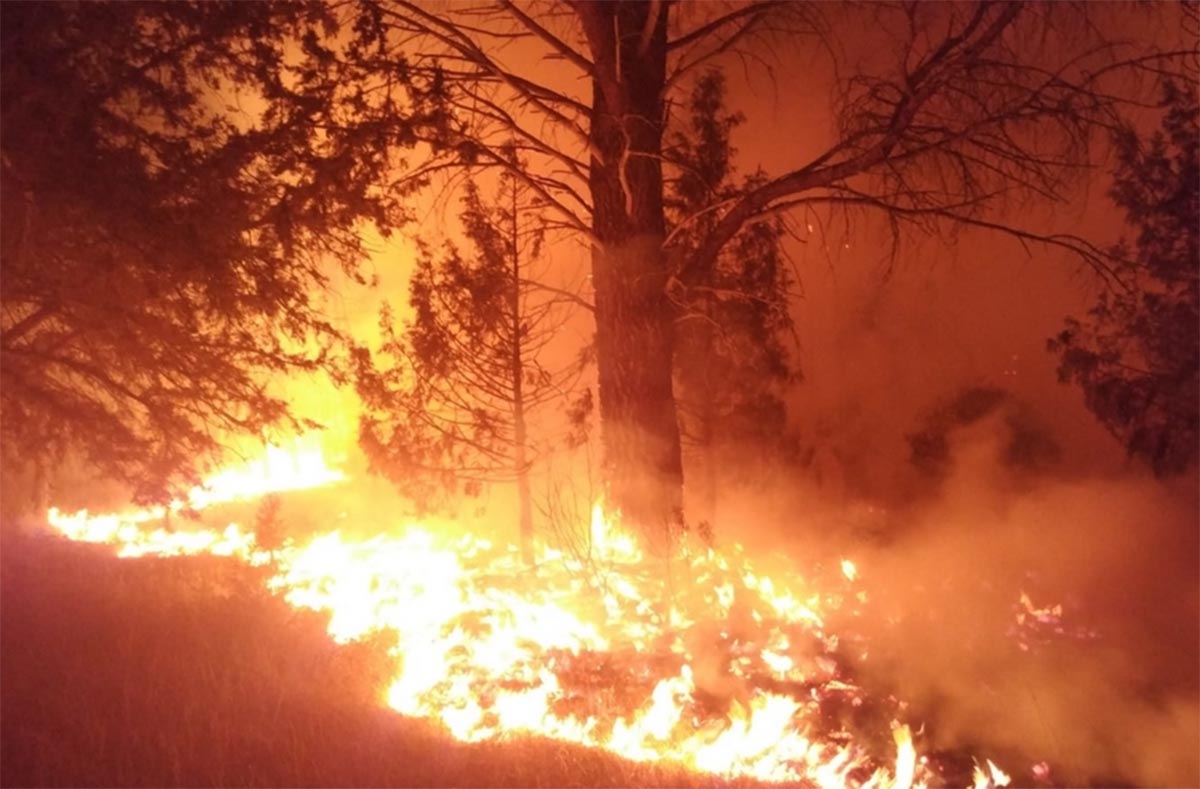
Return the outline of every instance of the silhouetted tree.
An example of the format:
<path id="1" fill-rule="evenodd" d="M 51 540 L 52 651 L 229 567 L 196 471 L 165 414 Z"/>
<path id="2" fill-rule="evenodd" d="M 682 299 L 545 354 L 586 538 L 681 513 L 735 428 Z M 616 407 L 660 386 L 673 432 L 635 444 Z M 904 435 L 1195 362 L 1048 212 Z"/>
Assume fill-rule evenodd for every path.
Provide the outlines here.
<path id="1" fill-rule="evenodd" d="M 1101 294 L 1086 320 L 1068 319 L 1064 330 L 1049 342 L 1049 348 L 1060 357 L 1059 379 L 1080 385 L 1088 407 L 1132 455 L 1148 462 L 1159 476 L 1182 472 L 1195 463 L 1200 442 L 1200 378 L 1200 157 L 1200 117 L 1196 84 L 1165 83 L 1162 128 L 1144 141 L 1129 127 L 1121 130 L 1116 139 L 1118 164 L 1110 194 L 1137 232 L 1132 248 L 1123 240 L 1115 250 L 1117 285 Z"/>
<path id="2" fill-rule="evenodd" d="M 215 456 L 228 436 L 298 426 L 286 402 L 267 388 L 266 375 L 321 369 L 340 338 L 318 309 L 327 258 L 352 271 L 361 251 L 355 220 L 372 217 L 385 228 L 401 214 L 393 198 L 365 200 L 365 190 L 388 165 L 377 157 L 391 148 L 358 129 L 351 138 L 317 137 L 313 131 L 328 102 L 298 107 L 291 90 L 315 86 L 316 74 L 286 71 L 284 43 L 328 16 L 320 6 L 269 7 L 261 4 L 21 3 L 2 6 L 1 46 L 2 242 L 0 249 L 0 398 L 5 471 L 33 465 L 42 468 L 71 451 L 112 477 L 132 483 L 140 497 L 163 498 L 172 482 L 194 482 L 198 466 Z M 250 112 L 234 113 L 227 87 L 254 83 Z"/>
<path id="3" fill-rule="evenodd" d="M 995 2 L 837 5 L 776 2 L 681 3 L 638 0 L 525 7 L 510 3 L 435 6 L 402 1 L 327 5 L 185 5 L 186 14 L 275 17 L 281 21 L 246 26 L 238 45 L 214 44 L 216 53 L 256 61 L 246 72 L 269 105 L 243 147 L 289 161 L 320 160 L 298 180 L 271 166 L 237 171 L 274 190 L 270 211 L 248 211 L 266 229 L 284 230 L 302 219 L 345 231 L 364 218 L 399 222 L 398 198 L 436 173 L 481 166 L 506 170 L 522 178 L 565 228 L 588 240 L 592 255 L 599 403 L 610 498 L 647 536 L 658 538 L 682 522 L 682 461 L 673 390 L 675 301 L 690 302 L 690 290 L 711 287 L 721 253 L 745 226 L 788 211 L 877 211 L 895 225 L 933 234 L 972 226 L 1070 250 L 1100 268 L 1109 264 L 1107 252 L 1071 234 L 1038 232 L 1001 209 L 1015 198 L 1064 199 L 1064 186 L 1086 161 L 1091 130 L 1111 123 L 1123 98 L 1113 77 L 1130 68 L 1169 69 L 1170 54 L 1107 39 L 1089 4 Z M 772 45 L 819 48 L 835 59 L 834 139 L 829 146 L 749 185 L 735 197 L 704 209 L 716 220 L 684 257 L 681 231 L 668 240 L 664 204 L 664 134 L 668 109 L 692 72 L 727 55 L 770 62 Z M 320 247 L 325 237 L 280 232 L 282 244 L 292 249 Z M 365 188 L 325 194 L 308 174 Z M 136 6 L 136 13 L 172 16 L 176 4 Z M 514 139 L 528 167 L 517 167 L 502 148 Z M 775 58 L 781 85 L 793 76 L 794 61 Z M 128 26 L 155 41 L 154 23 Z M 428 158 L 404 162 L 411 151 Z"/>
<path id="4" fill-rule="evenodd" d="M 542 255 L 545 225 L 529 189 L 511 175 L 503 175 L 495 202 L 485 204 L 476 185 L 468 185 L 461 217 L 470 250 L 464 255 L 453 243 L 439 251 L 423 246 L 410 287 L 410 302 L 416 316 L 397 334 L 392 310 L 385 308 L 380 323 L 384 339 L 380 357 L 373 360 L 364 349 L 357 352 L 357 385 L 364 404 L 359 437 L 373 465 L 420 501 L 428 501 L 434 490 L 476 492 L 483 482 L 516 481 L 522 556 L 528 564 L 534 560 L 530 468 L 536 457 L 528 426 L 533 412 L 551 402 L 566 408 L 581 365 L 565 365 L 554 370 L 543 364 L 543 353 L 569 316 L 568 306 L 578 301 L 566 292 L 551 292 L 536 280 L 548 264 Z"/>
<path id="5" fill-rule="evenodd" d="M 681 522 L 682 461 L 673 390 L 675 302 L 691 303 L 690 290 L 712 287 L 721 253 L 746 225 L 789 211 L 878 211 L 897 227 L 938 234 L 969 226 L 1070 250 L 1100 268 L 1108 264 L 1107 252 L 1071 234 L 1038 232 L 1001 209 L 1016 197 L 1064 200 L 1064 186 L 1087 160 L 1090 131 L 1113 122 L 1114 106 L 1124 101 L 1111 77 L 1129 67 L 1169 68 L 1166 54 L 1107 41 L 1089 6 L 1005 2 L 838 5 L 766 2 L 726 4 L 634 1 L 525 7 L 503 0 L 494 4 L 435 7 L 410 1 L 346 6 L 343 29 L 355 35 L 346 51 L 356 77 L 375 87 L 407 78 L 418 95 L 436 95 L 445 111 L 436 142 L 443 154 L 416 171 L 481 165 L 512 171 L 532 187 L 563 226 L 587 239 L 592 251 L 599 403 L 610 499 L 648 536 L 659 540 Z M 690 73 L 724 55 L 766 60 L 777 44 L 823 47 L 837 60 L 836 138 L 827 149 L 748 185 L 736 196 L 704 209 L 716 219 L 684 256 L 682 229 L 668 240 L 665 211 L 664 152 L 667 111 Z M 361 124 L 385 123 L 395 109 L 370 102 L 357 115 Z M 500 149 L 514 139 L 530 166 L 515 169 Z M 700 216 L 677 223 L 684 230 Z"/>
<path id="6" fill-rule="evenodd" d="M 714 526 L 720 467 L 727 465 L 725 479 L 752 454 L 779 459 L 787 437 L 787 413 L 782 397 L 783 389 L 799 377 L 785 341 L 794 330 L 789 312 L 789 273 L 782 248 L 784 230 L 778 217 L 769 217 L 747 224 L 721 253 L 706 285 L 680 291 L 675 332 L 675 394 L 684 448 L 692 447 L 694 460 L 688 471 L 698 483 L 689 487 L 702 493 L 698 518 Z M 761 172 L 737 184 L 731 133 L 745 118 L 727 111 L 725 80 L 721 71 L 709 70 L 698 79 L 691 94 L 685 128 L 671 135 L 667 156 L 678 170 L 678 176 L 668 182 L 667 203 L 669 221 L 692 220 L 675 242 L 686 258 L 716 220 L 715 213 L 703 210 L 735 197 L 762 179 Z M 721 462 L 722 449 L 728 462 Z"/>
<path id="7" fill-rule="evenodd" d="M 1030 406 L 1004 389 L 992 386 L 970 385 L 937 402 L 920 417 L 916 431 L 905 436 L 910 449 L 910 461 L 917 470 L 932 480 L 943 481 L 953 469 L 952 440 L 956 432 L 976 424 L 994 415 L 1000 415 L 1004 423 L 998 437 L 1001 441 L 999 461 L 1008 469 L 1031 473 L 1046 473 L 1060 457 L 1060 449 L 1046 425 Z"/>

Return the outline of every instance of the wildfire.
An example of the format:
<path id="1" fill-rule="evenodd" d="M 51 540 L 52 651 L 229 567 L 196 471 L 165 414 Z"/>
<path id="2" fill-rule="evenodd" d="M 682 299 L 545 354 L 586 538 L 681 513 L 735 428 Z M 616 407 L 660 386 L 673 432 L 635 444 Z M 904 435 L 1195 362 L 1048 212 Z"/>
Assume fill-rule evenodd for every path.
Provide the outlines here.
<path id="1" fill-rule="evenodd" d="M 267 494 L 325 486 L 346 479 L 341 472 L 329 467 L 320 448 L 311 446 L 302 438 L 297 438 L 291 450 L 269 445 L 261 458 L 223 469 L 191 489 L 185 499 L 176 499 L 167 504 L 112 514 L 93 515 L 84 509 L 70 515 L 50 507 L 48 518 L 49 524 L 71 540 L 115 545 L 121 557 L 188 555 L 206 553 L 221 556 L 235 556 L 256 564 L 269 561 L 269 553 L 257 549 L 256 537 L 233 522 L 220 532 L 209 530 L 176 530 L 166 527 L 171 516 L 187 511 L 198 511 L 219 504 L 257 499 Z M 146 525 L 155 523 L 163 524 L 151 529 Z"/>
<path id="2" fill-rule="evenodd" d="M 233 523 L 223 530 L 169 531 L 155 524 L 171 511 L 333 483 L 343 478 L 318 453 L 273 449 L 263 461 L 220 473 L 182 503 L 114 515 L 50 513 L 50 523 L 68 538 L 112 544 L 121 556 L 214 553 L 275 567 L 268 586 L 292 605 L 328 613 L 330 637 L 342 643 L 382 633 L 390 640 L 395 672 L 381 698 L 400 714 L 434 720 L 459 740 L 476 741 L 529 733 L 608 750 L 635 761 L 674 761 L 706 773 L 771 781 L 806 781 L 821 786 L 920 787 L 931 778 L 925 759 L 918 758 L 909 726 L 893 722 L 895 764 L 882 768 L 826 711 L 829 701 L 859 706 L 861 691 L 838 670 L 837 638 L 823 631 L 824 612 L 844 598 L 806 588 L 798 577 L 772 578 L 760 573 L 740 550 L 691 549 L 665 568 L 646 559 L 597 504 L 592 516 L 590 548 L 583 556 L 542 548 L 535 568 L 525 568 L 515 549 L 474 536 L 448 537 L 415 523 L 368 540 L 351 540 L 334 531 L 269 553 L 256 543 L 254 534 Z M 989 762 L 989 773 L 977 775 L 999 786 L 1007 777 Z M 858 570 L 847 560 L 840 566 L 847 584 L 853 583 Z"/>

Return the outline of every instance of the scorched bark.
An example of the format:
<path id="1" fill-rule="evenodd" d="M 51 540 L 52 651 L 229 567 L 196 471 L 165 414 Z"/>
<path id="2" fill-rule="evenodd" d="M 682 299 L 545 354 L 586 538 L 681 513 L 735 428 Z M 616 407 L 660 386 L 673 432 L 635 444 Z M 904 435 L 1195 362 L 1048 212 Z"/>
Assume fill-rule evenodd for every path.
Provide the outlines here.
<path id="1" fill-rule="evenodd" d="M 593 59 L 593 98 L 589 140 L 591 147 L 589 182 L 593 203 L 593 276 L 600 403 L 610 495 L 626 520 L 639 528 L 652 547 L 666 547 L 682 517 L 682 462 L 672 387 L 672 319 L 665 287 L 669 270 L 663 248 L 665 231 L 661 158 L 667 42 L 667 14 L 658 3 L 595 3 L 576 6 Z"/>

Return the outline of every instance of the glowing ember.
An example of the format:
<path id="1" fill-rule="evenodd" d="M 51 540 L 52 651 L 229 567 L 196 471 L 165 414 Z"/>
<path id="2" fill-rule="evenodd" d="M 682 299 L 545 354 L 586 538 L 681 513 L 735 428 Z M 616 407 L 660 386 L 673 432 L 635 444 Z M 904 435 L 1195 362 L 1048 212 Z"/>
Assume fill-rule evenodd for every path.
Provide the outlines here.
<path id="1" fill-rule="evenodd" d="M 634 540 L 613 527 L 598 504 L 592 513 L 591 549 L 586 560 L 543 548 L 535 569 L 524 568 L 515 549 L 470 536 L 451 539 L 412 523 L 395 534 L 355 541 L 333 532 L 268 553 L 234 523 L 222 531 L 172 532 L 150 525 L 167 513 L 161 508 L 107 516 L 49 514 L 52 525 L 69 538 L 113 544 L 122 556 L 212 553 L 275 566 L 268 586 L 292 605 L 329 613 L 329 635 L 341 643 L 380 633 L 393 640 L 394 675 L 380 696 L 398 713 L 434 720 L 459 740 L 472 741 L 529 733 L 605 749 L 635 761 L 674 761 L 703 772 L 771 781 L 805 781 L 821 786 L 921 787 L 930 777 L 907 726 L 893 723 L 896 765 L 886 769 L 820 714 L 830 699 L 858 701 L 859 689 L 838 670 L 836 637 L 824 633 L 822 610 L 842 599 L 759 574 L 737 546 L 724 554 L 710 549 L 686 551 L 667 568 L 644 559 Z M 318 455 L 274 452 L 263 462 L 220 473 L 188 501 L 194 507 L 341 480 Z M 1004 786 L 1008 778 L 989 762 L 988 785 Z M 685 592 L 671 586 L 670 577 L 692 579 Z M 854 564 L 846 560 L 841 569 L 849 582 L 855 579 Z"/>
<path id="2" fill-rule="evenodd" d="M 1009 628 L 1009 635 L 1015 636 L 1019 648 L 1023 651 L 1029 651 L 1032 645 L 1057 637 L 1066 637 L 1083 640 L 1096 639 L 1099 634 L 1095 629 L 1084 626 L 1068 626 L 1064 620 L 1064 609 L 1062 603 L 1041 607 L 1035 606 L 1027 592 L 1021 591 L 1019 601 L 1016 607 L 1015 625 Z"/>

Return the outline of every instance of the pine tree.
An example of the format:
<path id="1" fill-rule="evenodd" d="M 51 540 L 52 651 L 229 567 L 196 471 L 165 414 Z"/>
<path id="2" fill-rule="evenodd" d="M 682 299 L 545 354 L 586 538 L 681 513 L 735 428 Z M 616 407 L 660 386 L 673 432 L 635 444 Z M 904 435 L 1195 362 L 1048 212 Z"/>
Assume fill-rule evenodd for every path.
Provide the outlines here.
<path id="1" fill-rule="evenodd" d="M 1138 232 L 1132 246 L 1123 240 L 1113 252 L 1119 288 L 1103 292 L 1085 320 L 1069 318 L 1063 331 L 1049 342 L 1049 349 L 1060 357 L 1059 379 L 1081 386 L 1087 406 L 1132 455 L 1148 462 L 1158 476 L 1182 472 L 1195 463 L 1198 449 L 1200 327 L 1200 195 L 1200 131 L 1196 85 L 1182 87 L 1169 82 L 1165 85 L 1162 126 L 1147 140 L 1140 139 L 1132 129 L 1125 129 L 1116 139 L 1118 162 L 1110 195 L 1125 212 L 1127 221 Z"/>
<path id="2" fill-rule="evenodd" d="M 675 394 L 684 449 L 692 449 L 689 476 L 699 481 L 701 520 L 712 526 L 716 518 L 720 470 L 736 468 L 750 451 L 777 457 L 786 444 L 787 420 L 782 394 L 785 387 L 800 377 L 786 343 L 794 328 L 788 309 L 789 272 L 782 248 L 784 230 L 777 216 L 748 224 L 727 246 L 704 282 L 675 293 L 679 316 L 676 323 Z M 669 157 L 681 174 L 669 184 L 669 217 L 674 223 L 697 217 L 683 228 L 678 243 L 686 257 L 715 221 L 710 208 L 754 186 L 763 177 L 758 173 L 737 184 L 731 133 L 744 119 L 726 110 L 724 76 L 712 69 L 698 79 L 691 94 L 686 128 L 671 135 Z"/>
<path id="3" fill-rule="evenodd" d="M 364 404 L 359 439 L 373 465 L 426 507 L 443 494 L 477 494 L 485 484 L 514 481 L 517 487 L 521 552 L 526 563 L 532 563 L 533 524 L 530 470 L 537 458 L 537 443 L 531 438 L 530 423 L 532 414 L 552 402 L 565 408 L 581 367 L 575 364 L 551 370 L 543 362 L 544 351 L 570 314 L 570 305 L 533 278 L 545 267 L 543 248 L 545 229 L 537 201 L 517 178 L 504 176 L 494 203 L 485 202 L 476 183 L 468 184 L 461 217 L 468 248 L 465 252 L 448 243 L 438 251 L 424 243 L 408 295 L 415 315 L 398 333 L 390 308 L 380 316 L 384 342 L 375 359 L 361 349 L 357 354 L 357 385 Z"/>

